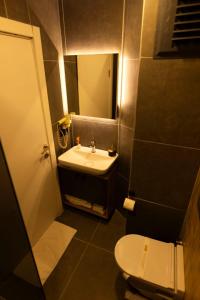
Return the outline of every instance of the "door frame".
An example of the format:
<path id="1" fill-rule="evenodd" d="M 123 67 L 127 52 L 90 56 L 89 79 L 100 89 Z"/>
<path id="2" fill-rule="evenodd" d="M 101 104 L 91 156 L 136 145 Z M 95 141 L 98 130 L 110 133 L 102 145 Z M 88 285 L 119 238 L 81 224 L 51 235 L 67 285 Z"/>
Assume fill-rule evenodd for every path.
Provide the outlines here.
<path id="1" fill-rule="evenodd" d="M 11 20 L 6 18 L 0 17 L 0 32 L 11 35 L 21 36 L 32 40 L 33 44 L 36 64 L 36 68 L 38 73 L 38 83 L 40 94 L 41 104 L 44 121 L 45 128 L 47 139 L 49 146 L 50 157 L 50 161 L 52 169 L 56 184 L 55 186 L 57 197 L 56 195 L 57 207 L 57 215 L 61 214 L 63 210 L 62 205 L 61 196 L 58 182 L 57 171 L 57 162 L 54 143 L 50 113 L 49 106 L 48 96 L 46 82 L 44 66 L 43 61 L 43 57 L 41 41 L 40 31 L 39 27 L 34 26 L 30 25 L 20 22 Z"/>

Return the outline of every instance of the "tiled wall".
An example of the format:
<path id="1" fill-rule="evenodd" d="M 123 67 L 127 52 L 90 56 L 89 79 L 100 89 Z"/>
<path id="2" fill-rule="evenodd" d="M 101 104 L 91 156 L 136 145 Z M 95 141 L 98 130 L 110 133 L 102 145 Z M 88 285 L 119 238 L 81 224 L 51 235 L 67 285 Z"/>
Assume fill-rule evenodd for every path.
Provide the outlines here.
<path id="1" fill-rule="evenodd" d="M 6 16 L 6 12 L 4 2 L 4 0 L 0 0 L 0 15 L 1 17 L 5 17 Z"/>
<path id="2" fill-rule="evenodd" d="M 69 61 L 69 55 L 110 52 L 119 52 L 121 48 L 121 39 L 123 4 L 123 0 L 118 1 L 112 0 L 111 1 L 101 0 L 95 1 L 91 0 L 80 2 L 69 0 L 60 0 L 61 16 L 62 31 L 64 35 L 64 47 L 65 61 L 65 68 L 66 76 L 76 72 L 73 57 L 71 61 Z M 108 149 L 113 143 L 117 148 L 117 122 L 114 120 L 75 116 L 72 121 L 72 129 L 73 143 L 76 136 L 80 136 L 82 145 L 88 145 L 94 136 L 96 142 L 96 146 L 102 149 Z M 76 92 L 71 83 L 69 87 L 67 84 L 67 93 L 73 94 L 73 97 L 77 98 Z M 69 103 L 69 110 L 74 111 L 72 103 Z"/>
<path id="3" fill-rule="evenodd" d="M 86 54 L 91 53 L 114 52 L 120 50 L 121 42 L 121 26 L 122 22 L 123 0 L 116 1 L 114 0 L 106 1 L 108 0 L 95 0 L 97 1 L 90 0 L 84 1 L 64 0 L 60 0 L 63 8 L 63 12 L 65 39 L 64 49 L 66 50 L 65 56 L 66 55 L 85 53 Z"/>
<path id="4" fill-rule="evenodd" d="M 86 146 L 90 146 L 90 142 L 94 137 L 95 141 L 96 147 L 100 149 L 107 150 L 113 146 L 116 150 L 117 144 L 117 139 L 118 127 L 117 122 L 116 120 L 99 118 L 79 116 L 74 116 L 72 122 L 72 135 L 73 143 L 75 143 L 77 135 L 78 137 L 79 135 L 81 145 Z"/>
<path id="5" fill-rule="evenodd" d="M 200 140 L 199 136 L 200 120 L 199 92 L 200 78 L 200 59 L 153 59 L 155 29 L 156 31 L 156 17 L 158 0 L 145 0 L 143 19 L 140 68 L 139 73 L 135 131 L 131 168 L 131 175 L 130 190 L 135 196 L 137 202 L 135 213 L 129 218 L 129 230 L 132 231 L 139 228 L 141 234 L 147 234 L 155 238 L 166 240 L 175 240 L 178 236 L 183 218 L 186 210 L 200 162 Z"/>
<path id="6" fill-rule="evenodd" d="M 39 1 L 29 0 L 18 0 L 17 2 L 14 0 L 0 0 L 0 15 L 14 20 L 19 21 L 41 27 L 40 28 L 41 36 L 44 62 L 47 86 L 50 109 L 51 118 L 57 153 L 58 151 L 58 147 L 57 145 L 55 132 L 56 128 L 55 124 L 58 119 L 62 118 L 63 114 L 62 98 L 61 89 L 59 67 L 58 60 L 59 62 L 59 57 L 62 57 L 62 44 L 59 13 L 58 2 L 57 0 L 48 1 L 46 0 Z"/>
<path id="7" fill-rule="evenodd" d="M 138 80 L 140 57 L 140 42 L 142 18 L 143 1 L 139 0 L 134 1 L 130 0 L 126 0 L 124 10 L 124 22 L 122 46 L 123 61 L 122 82 L 122 89 L 119 125 L 119 150 L 120 156 L 119 173 L 118 196 L 119 194 L 118 203 L 119 207 L 122 206 L 124 199 L 128 194 L 130 170 L 131 165 L 132 153 L 133 140 L 135 128 L 135 118 L 136 108 L 137 92 Z"/>
<path id="8" fill-rule="evenodd" d="M 200 291 L 199 279 L 200 277 L 200 170 L 199 170 L 195 185 L 193 191 L 192 196 L 188 208 L 182 231 L 182 236 L 184 248 L 184 255 L 185 275 L 185 279 L 186 291 L 185 300 L 189 300 L 193 299 L 195 300 L 199 299 Z"/>

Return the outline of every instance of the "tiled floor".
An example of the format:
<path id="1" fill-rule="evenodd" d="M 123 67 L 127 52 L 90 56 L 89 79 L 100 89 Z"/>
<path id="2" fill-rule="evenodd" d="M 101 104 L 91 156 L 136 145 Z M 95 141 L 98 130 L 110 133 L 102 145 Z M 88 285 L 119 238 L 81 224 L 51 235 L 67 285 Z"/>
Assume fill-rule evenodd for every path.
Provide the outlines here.
<path id="1" fill-rule="evenodd" d="M 50 276 L 45 284 L 45 290 L 48 300 L 116 300 L 123 299 L 125 288 L 125 282 L 122 278 L 119 269 L 116 264 L 113 253 L 114 247 L 118 239 L 125 234 L 125 218 L 116 210 L 112 217 L 109 221 L 104 221 L 99 218 L 77 210 L 67 208 L 62 216 L 60 216 L 57 220 L 61 222 L 77 229 L 77 232 L 75 236 L 62 257 L 59 263 Z"/>

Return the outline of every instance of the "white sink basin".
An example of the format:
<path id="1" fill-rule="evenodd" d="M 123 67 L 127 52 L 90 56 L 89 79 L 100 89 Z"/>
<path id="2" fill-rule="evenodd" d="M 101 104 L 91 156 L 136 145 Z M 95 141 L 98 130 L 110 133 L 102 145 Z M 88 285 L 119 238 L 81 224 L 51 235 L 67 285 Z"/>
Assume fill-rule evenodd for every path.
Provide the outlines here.
<path id="1" fill-rule="evenodd" d="M 115 155 L 117 156 L 112 157 L 108 155 L 108 152 L 103 150 L 98 149 L 97 148 L 95 153 L 91 153 L 91 148 L 81 146 L 80 148 L 77 146 L 75 146 L 70 149 L 58 157 L 59 164 L 65 166 L 69 167 L 75 170 L 85 172 L 91 174 L 98 175 L 105 174 L 117 158 L 118 154 Z"/>

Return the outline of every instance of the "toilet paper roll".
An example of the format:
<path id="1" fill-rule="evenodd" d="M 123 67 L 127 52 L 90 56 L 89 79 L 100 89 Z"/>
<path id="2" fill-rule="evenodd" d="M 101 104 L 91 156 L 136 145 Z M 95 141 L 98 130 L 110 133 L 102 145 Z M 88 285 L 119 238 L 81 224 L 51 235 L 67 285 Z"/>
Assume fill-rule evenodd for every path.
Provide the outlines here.
<path id="1" fill-rule="evenodd" d="M 126 210 L 133 211 L 134 210 L 135 202 L 133 199 L 125 198 L 125 200 L 123 204 L 123 208 L 128 209 Z"/>

